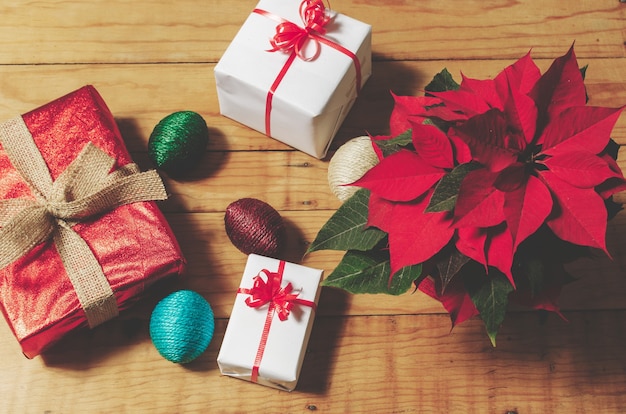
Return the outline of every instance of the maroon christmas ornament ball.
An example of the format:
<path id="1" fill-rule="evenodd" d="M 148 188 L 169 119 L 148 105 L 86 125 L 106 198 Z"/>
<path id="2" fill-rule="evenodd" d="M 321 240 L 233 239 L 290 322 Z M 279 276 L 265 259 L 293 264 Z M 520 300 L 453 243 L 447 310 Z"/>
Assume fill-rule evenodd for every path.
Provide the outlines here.
<path id="1" fill-rule="evenodd" d="M 265 202 L 254 198 L 243 198 L 231 203 L 226 209 L 224 220 L 226 232 L 233 245 L 245 254 L 256 254 L 276 258 L 280 253 L 286 240 L 286 230 L 282 217 L 274 208 Z"/>

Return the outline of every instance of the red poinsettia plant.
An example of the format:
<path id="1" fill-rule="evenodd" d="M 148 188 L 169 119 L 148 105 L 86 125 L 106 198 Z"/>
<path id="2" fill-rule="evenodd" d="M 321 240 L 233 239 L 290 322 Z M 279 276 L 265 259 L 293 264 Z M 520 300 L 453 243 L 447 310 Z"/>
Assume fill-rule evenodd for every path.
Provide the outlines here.
<path id="1" fill-rule="evenodd" d="M 390 135 L 370 137 L 380 162 L 352 184 L 362 188 L 346 201 L 323 227 L 308 252 L 325 249 L 346 250 L 345 256 L 323 284 L 339 287 L 355 293 L 404 293 L 414 286 L 440 301 L 451 316 L 453 326 L 479 314 L 493 344 L 510 302 L 559 313 L 557 300 L 563 285 L 570 279 L 563 265 L 575 259 L 601 250 L 608 254 L 605 239 L 607 223 L 622 207 L 612 200 L 612 195 L 626 188 L 626 181 L 616 162 L 618 146 L 609 136 L 623 109 L 588 106 L 584 79 L 586 68 L 579 68 L 573 47 L 542 74 L 529 54 L 507 67 L 493 79 L 479 80 L 463 76 L 459 85 L 445 69 L 427 86 L 424 97 L 394 96 L 395 104 L 390 120 Z"/>

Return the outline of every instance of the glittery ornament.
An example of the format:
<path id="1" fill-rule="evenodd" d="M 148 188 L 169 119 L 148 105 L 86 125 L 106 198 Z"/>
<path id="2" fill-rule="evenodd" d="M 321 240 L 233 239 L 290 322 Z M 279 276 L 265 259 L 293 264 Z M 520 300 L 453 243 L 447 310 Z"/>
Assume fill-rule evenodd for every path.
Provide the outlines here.
<path id="1" fill-rule="evenodd" d="M 169 295 L 160 301 L 152 312 L 150 323 L 150 336 L 155 347 L 164 358 L 172 362 L 183 364 L 191 362 L 205 351 L 211 341 L 214 331 L 214 314 L 208 302 L 198 293 L 188 290 L 180 290 Z"/>
<path id="2" fill-rule="evenodd" d="M 206 150 L 209 136 L 207 124 L 200 114 L 190 111 L 179 111 L 171 114 L 161 120 L 155 127 L 149 139 L 148 146 L 148 152 L 151 159 L 158 168 L 173 176 L 183 175 L 193 169 L 199 162 Z"/>
<path id="3" fill-rule="evenodd" d="M 274 258 L 281 253 L 286 238 L 286 229 L 282 218 L 276 210 L 265 202 L 252 198 L 243 198 L 232 203 L 227 207 L 224 220 L 226 232 L 233 245 L 245 254 L 256 254 Z"/>
<path id="4" fill-rule="evenodd" d="M 370 169 L 378 163 L 378 158 L 372 147 L 372 143 L 370 137 L 366 136 L 360 136 L 352 139 L 341 146 L 335 153 L 331 159 L 328 166 L 328 180 L 330 188 L 333 194 L 343 202 L 352 196 L 360 187 L 344 185 L 352 183 L 360 178 Z"/>

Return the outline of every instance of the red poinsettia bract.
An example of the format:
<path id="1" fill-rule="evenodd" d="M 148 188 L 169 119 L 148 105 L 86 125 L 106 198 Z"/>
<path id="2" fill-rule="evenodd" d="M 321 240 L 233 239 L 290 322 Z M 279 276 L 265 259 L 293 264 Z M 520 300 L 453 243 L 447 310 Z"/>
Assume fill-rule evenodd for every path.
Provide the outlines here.
<path id="1" fill-rule="evenodd" d="M 605 238 L 607 219 L 606 198 L 626 188 L 626 182 L 614 159 L 603 152 L 610 140 L 609 135 L 622 109 L 587 106 L 583 78 L 572 47 L 567 54 L 557 59 L 543 76 L 529 54 L 503 70 L 495 79 L 475 80 L 464 76 L 458 89 L 432 93 L 424 97 L 394 97 L 396 102 L 390 123 L 392 137 L 411 128 L 413 145 L 385 157 L 354 184 L 370 190 L 368 224 L 388 233 L 392 274 L 403 267 L 426 262 L 439 252 L 452 240 L 459 252 L 489 268 L 494 267 L 504 274 L 514 287 L 512 268 L 515 253 L 521 243 L 545 225 L 561 240 L 606 251 Z M 425 212 L 438 183 L 457 166 L 471 162 L 479 165 L 467 173 L 461 183 L 453 210 Z M 435 119 L 448 126 L 446 130 L 424 123 L 424 119 Z"/>

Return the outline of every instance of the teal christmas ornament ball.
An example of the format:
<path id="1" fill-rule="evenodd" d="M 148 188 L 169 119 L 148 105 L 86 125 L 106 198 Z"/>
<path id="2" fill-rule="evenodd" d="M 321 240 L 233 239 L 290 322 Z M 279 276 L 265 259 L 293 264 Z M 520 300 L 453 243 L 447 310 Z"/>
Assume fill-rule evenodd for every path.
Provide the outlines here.
<path id="1" fill-rule="evenodd" d="M 156 167 L 175 177 L 185 174 L 195 168 L 205 153 L 209 138 L 208 126 L 202 116 L 192 111 L 179 111 L 171 114 L 161 120 L 155 127 L 149 138 L 148 147 L 148 154 Z"/>
<path id="2" fill-rule="evenodd" d="M 203 353 L 211 341 L 214 331 L 214 316 L 211 306 L 199 293 L 189 290 L 179 290 L 169 295 L 160 301 L 153 310 L 150 321 L 150 336 L 155 347 L 164 358 L 175 363 L 185 364 L 191 362 Z"/>

